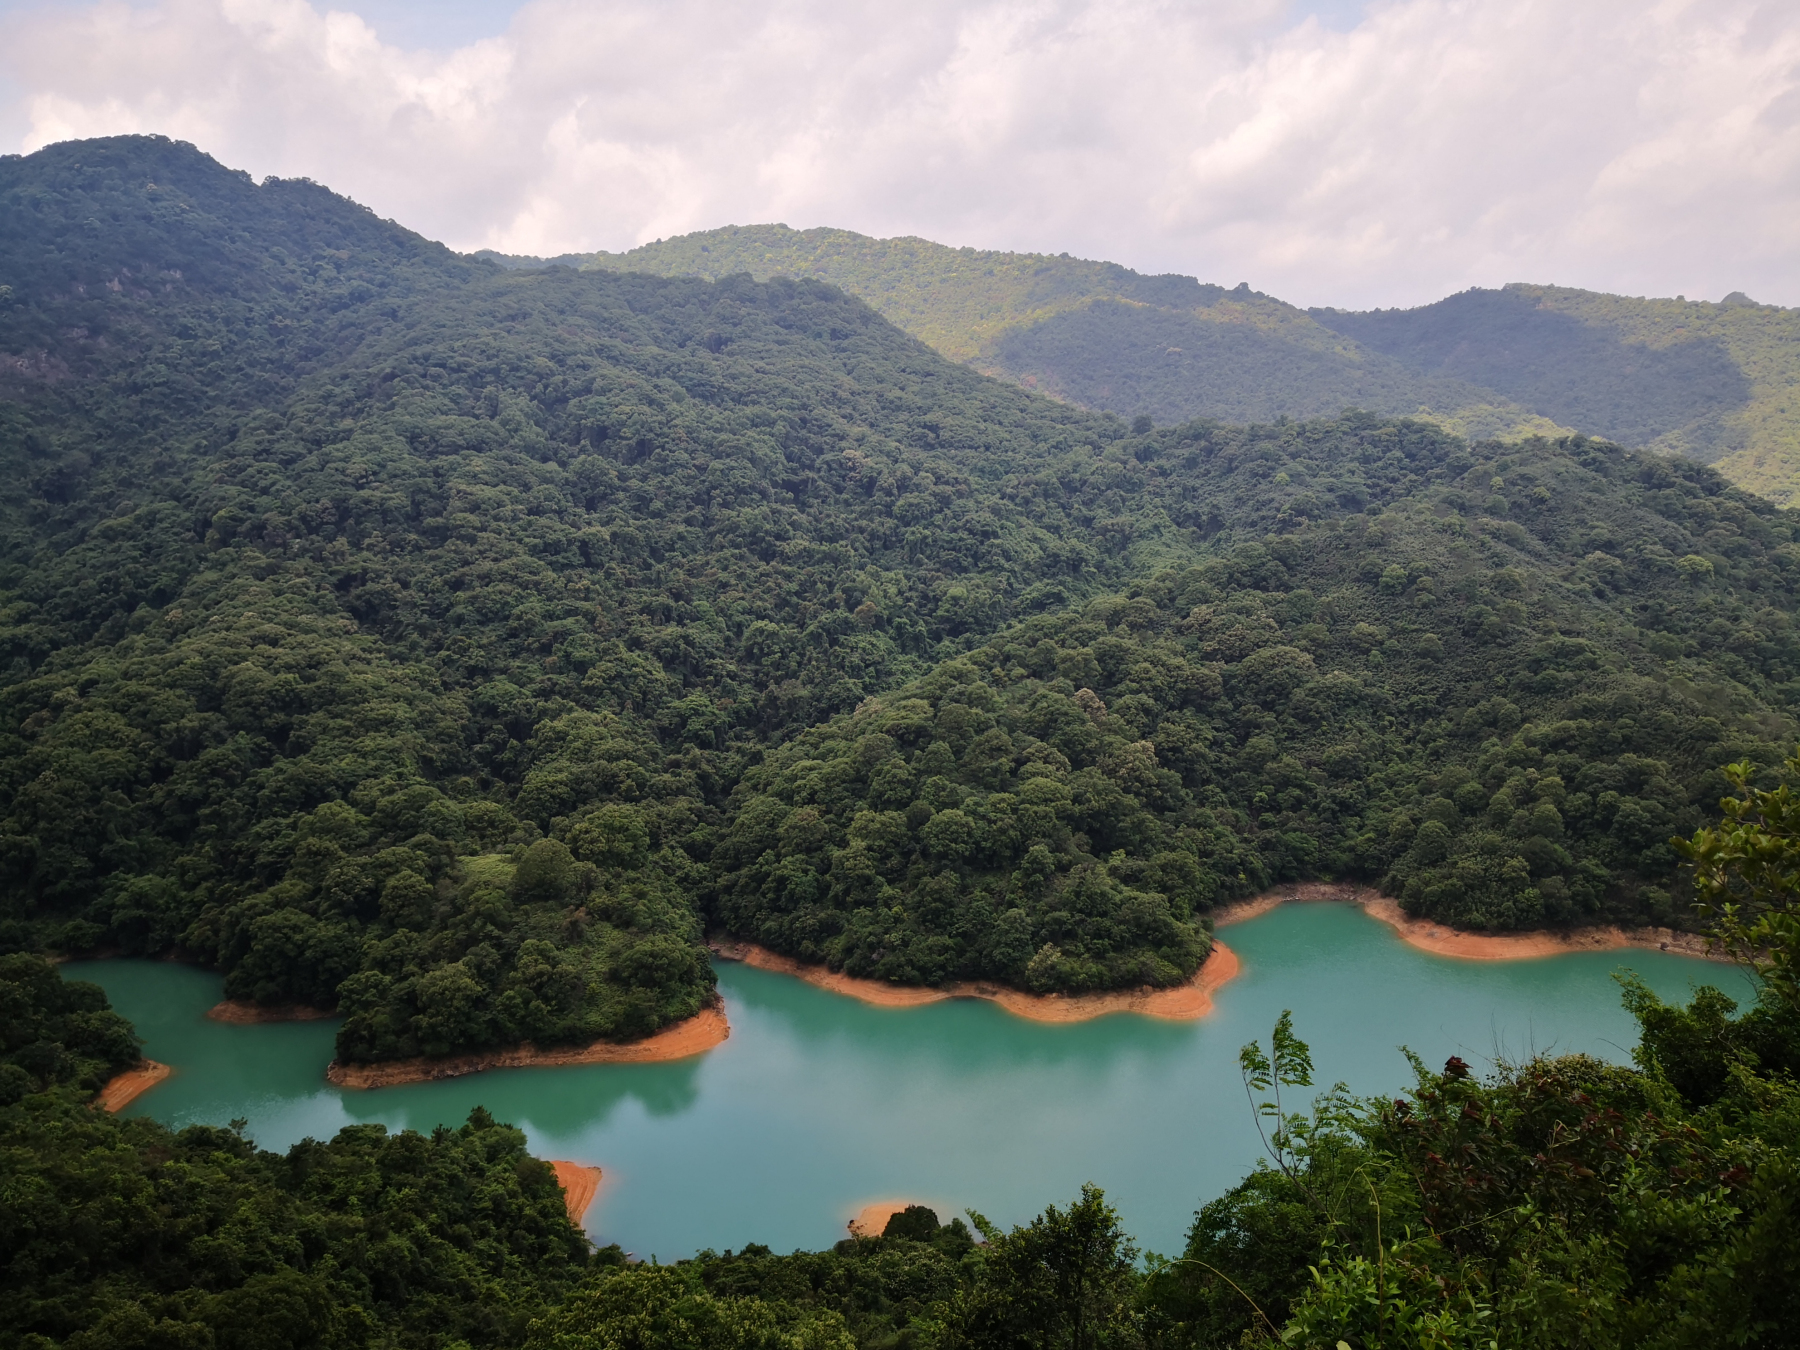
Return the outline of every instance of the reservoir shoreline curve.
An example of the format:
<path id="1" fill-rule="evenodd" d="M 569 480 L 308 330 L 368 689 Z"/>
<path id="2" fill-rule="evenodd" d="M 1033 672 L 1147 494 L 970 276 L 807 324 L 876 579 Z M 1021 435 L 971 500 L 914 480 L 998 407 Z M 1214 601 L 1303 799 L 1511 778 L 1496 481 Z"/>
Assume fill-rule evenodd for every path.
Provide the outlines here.
<path id="1" fill-rule="evenodd" d="M 94 1108 L 116 1113 L 132 1103 L 136 1098 L 170 1077 L 175 1070 L 169 1065 L 145 1059 L 134 1066 L 117 1074 L 104 1084 L 91 1104 Z"/>
<path id="2" fill-rule="evenodd" d="M 1212 994 L 1240 973 L 1242 963 L 1228 946 L 1215 940 L 1212 951 L 1195 975 L 1178 985 L 1165 988 L 1142 987 L 1076 995 L 1035 995 L 989 981 L 966 981 L 937 986 L 907 986 L 835 972 L 822 965 L 804 963 L 755 944 L 718 940 L 708 945 L 717 957 L 775 973 L 790 975 L 816 987 L 884 1008 L 911 1008 L 958 998 L 984 999 L 1023 1019 L 1049 1023 L 1076 1023 L 1124 1011 L 1163 1020 L 1192 1020 L 1204 1017 L 1214 1009 Z"/>
<path id="3" fill-rule="evenodd" d="M 596 1198 L 604 1177 L 603 1168 L 566 1160 L 545 1160 L 552 1169 L 564 1194 L 565 1206 L 570 1222 L 578 1228 L 584 1227 L 586 1214 Z"/>
<path id="4" fill-rule="evenodd" d="M 144 1055 L 175 1066 L 175 1074 L 123 1108 L 179 1127 L 243 1117 L 260 1147 L 280 1149 L 362 1123 L 423 1132 L 459 1125 L 477 1104 L 524 1129 L 535 1157 L 605 1168 L 583 1220 L 597 1240 L 661 1255 L 763 1242 L 777 1250 L 828 1246 L 867 1207 L 913 1199 L 943 1214 L 969 1205 L 1009 1222 L 1035 1214 L 1045 1190 L 1097 1180 L 1162 1251 L 1183 1239 L 1197 1200 L 1232 1187 L 1262 1150 L 1244 1108 L 1235 1050 L 1289 1008 L 1327 1073 L 1372 1093 L 1401 1089 L 1410 1076 L 1396 1045 L 1476 1063 L 1548 1046 L 1619 1061 L 1636 1039 L 1611 975 L 1619 963 L 1635 966 L 1661 998 L 1681 999 L 1693 984 L 1717 984 L 1736 997 L 1748 978 L 1674 952 L 1574 952 L 1558 960 L 1457 961 L 1424 953 L 1350 904 L 1290 904 L 1220 932 L 1243 965 L 1209 1018 L 1194 1022 L 1111 1016 L 1060 1026 L 1015 1017 L 987 999 L 942 1000 L 904 1016 L 747 963 L 719 962 L 718 980 L 732 1032 L 724 1053 L 633 1066 L 573 1065 L 558 1073 L 479 1074 L 362 1093 L 322 1082 L 338 1023 L 226 1026 L 203 1016 L 220 998 L 217 973 L 152 961 L 81 962 L 73 976 L 102 984 L 114 1005 L 144 1028 Z"/>
<path id="5" fill-rule="evenodd" d="M 797 978 L 818 988 L 883 1008 L 911 1008 L 963 997 L 990 1000 L 1012 1015 L 1036 1022 L 1068 1024 L 1124 1012 L 1176 1022 L 1203 1018 L 1214 1010 L 1213 995 L 1242 972 L 1241 961 L 1228 945 L 1215 938 L 1212 952 L 1192 978 L 1168 989 L 1146 987 L 1076 995 L 1035 995 L 989 981 L 965 981 L 937 987 L 906 986 L 849 975 L 788 957 L 755 944 L 720 939 L 707 944 L 718 958 Z M 1391 928 L 1407 945 L 1435 955 L 1478 961 L 1529 960 L 1576 952 L 1640 948 L 1723 961 L 1702 935 L 1670 929 L 1603 926 L 1498 934 L 1475 933 L 1406 915 L 1395 900 L 1355 884 L 1308 882 L 1277 888 L 1215 912 L 1214 929 L 1250 920 L 1288 903 L 1332 902 L 1352 904 Z M 362 1089 L 435 1081 L 500 1068 L 670 1062 L 705 1053 L 727 1040 L 731 1029 L 721 1000 L 682 1022 L 635 1042 L 597 1041 L 586 1046 L 541 1048 L 531 1044 L 438 1059 L 423 1057 L 361 1065 L 330 1062 L 324 1076 L 334 1086 Z M 334 1013 L 295 1004 L 265 1007 L 237 1000 L 223 1000 L 207 1011 L 209 1020 L 238 1025 L 323 1019 Z M 109 1080 L 95 1104 L 116 1112 L 169 1076 L 169 1067 L 148 1061 Z"/>
<path id="6" fill-rule="evenodd" d="M 266 1023 L 327 1020 L 340 1015 L 335 1009 L 320 1008 L 305 1004 L 291 1003 L 265 1005 L 246 1000 L 224 999 L 209 1009 L 206 1014 L 208 1019 L 230 1025 L 250 1025 Z"/>
<path id="7" fill-rule="evenodd" d="M 1606 925 L 1500 933 L 1480 933 L 1406 915 L 1397 901 L 1370 888 L 1346 883 L 1306 882 L 1278 888 L 1222 909 L 1214 915 L 1215 928 L 1250 920 L 1287 903 L 1335 902 L 1352 904 L 1390 927 L 1407 945 L 1432 954 L 1470 960 L 1527 960 L 1572 953 L 1637 948 L 1724 962 L 1732 959 L 1709 947 L 1706 935 L 1660 927 L 1626 928 Z"/>
<path id="8" fill-rule="evenodd" d="M 540 1048 L 529 1043 L 488 1052 L 441 1058 L 417 1058 L 349 1065 L 333 1060 L 326 1069 L 325 1080 L 337 1087 L 365 1089 L 442 1080 L 495 1068 L 544 1067 L 602 1064 L 638 1064 L 667 1062 L 697 1056 L 724 1042 L 730 1034 L 729 1023 L 720 1000 L 691 1017 L 635 1042 L 596 1041 L 586 1046 Z"/>

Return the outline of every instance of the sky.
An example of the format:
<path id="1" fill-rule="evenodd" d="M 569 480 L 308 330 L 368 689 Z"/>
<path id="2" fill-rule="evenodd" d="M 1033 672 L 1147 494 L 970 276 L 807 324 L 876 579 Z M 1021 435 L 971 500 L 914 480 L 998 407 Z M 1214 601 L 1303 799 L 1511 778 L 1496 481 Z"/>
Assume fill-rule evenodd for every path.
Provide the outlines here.
<path id="1" fill-rule="evenodd" d="M 1304 305 L 1411 306 L 1471 287 L 1526 281 L 1714 301 L 1737 289 L 1768 303 L 1800 305 L 1800 4 L 1792 0 L 922 0 L 434 0 L 103 0 L 0 0 L 0 151 L 27 152 L 63 139 L 130 132 L 166 133 L 256 176 L 311 177 L 451 247 L 537 254 L 613 249 L 722 224 L 824 225 L 980 247 L 1075 254 L 1252 287 Z"/>

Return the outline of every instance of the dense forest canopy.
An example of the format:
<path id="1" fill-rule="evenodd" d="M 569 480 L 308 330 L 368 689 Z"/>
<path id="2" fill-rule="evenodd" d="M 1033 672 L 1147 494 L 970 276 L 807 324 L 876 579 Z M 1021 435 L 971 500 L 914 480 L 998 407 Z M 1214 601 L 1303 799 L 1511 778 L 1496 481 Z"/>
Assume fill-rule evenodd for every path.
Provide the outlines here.
<path id="1" fill-rule="evenodd" d="M 1295 307 L 1241 284 L 1229 289 L 1177 275 L 1146 276 L 1114 264 L 1067 257 L 948 247 L 917 238 L 874 239 L 848 231 L 764 225 L 711 230 L 654 242 L 623 253 L 573 254 L 554 259 L 492 257 L 508 266 L 558 265 L 720 278 L 730 275 L 816 277 L 838 285 L 950 358 L 1082 405 L 1166 424 L 1202 417 L 1237 423 L 1334 415 L 1349 406 L 1430 420 L 1461 436 L 1581 433 L 1717 463 L 1729 480 L 1786 504 L 1800 491 L 1800 311 L 1758 304 L 1735 292 L 1721 303 L 1635 298 L 1536 284 L 1472 290 L 1420 308 L 1362 313 Z"/>
<path id="2" fill-rule="evenodd" d="M 9 338 L 45 375 L 11 372 L 4 452 L 29 493 L 9 523 L 7 867 L 30 913 L 73 921 L 53 942 L 187 952 L 225 967 L 237 996 L 346 1004 L 349 1055 L 425 1053 L 505 1041 L 639 1034 L 692 1012 L 711 992 L 692 899 L 738 765 L 767 739 L 855 703 L 966 633 L 1129 567 L 999 495 L 996 479 L 1094 449 L 1122 429 L 947 365 L 832 288 L 515 274 L 458 259 L 308 184 L 255 185 L 180 146 L 133 141 L 65 147 L 8 165 Z M 42 258 L 96 211 L 122 221 L 107 252 Z"/>
<path id="3" fill-rule="evenodd" d="M 456 256 L 308 182 L 253 182 L 181 144 L 130 136 L 0 159 L 0 461 L 17 486 L 0 508 L 0 1350 L 888 1349 L 1787 1345 L 1796 1316 L 1800 921 L 1792 910 L 1800 759 L 1770 770 L 1798 735 L 1800 520 L 1699 464 L 1575 435 L 1469 441 L 1430 421 L 1359 412 L 1239 426 L 1092 413 L 955 365 L 826 281 L 515 268 Z M 1241 1060 L 1269 1162 L 1201 1209 L 1180 1255 L 1140 1254 L 1094 1187 L 1015 1228 L 908 1208 L 879 1236 L 782 1256 L 756 1245 L 659 1266 L 586 1243 L 520 1132 L 482 1112 L 424 1134 L 359 1125 L 274 1155 L 229 1124 L 170 1129 L 90 1105 L 140 1045 L 95 985 L 64 981 L 46 953 L 171 954 L 219 968 L 232 997 L 339 1007 L 347 1061 L 646 1035 L 713 999 L 707 929 L 905 984 L 976 975 L 1046 992 L 1174 983 L 1205 959 L 1214 907 L 1286 877 L 1376 882 L 1412 912 L 1471 927 L 1693 919 L 1692 899 L 1731 904 L 1725 930 L 1769 978 L 1749 1010 L 1709 988 L 1677 1007 L 1625 982 L 1643 1037 L 1634 1068 L 1549 1056 L 1479 1076 L 1455 1058 L 1391 1101 L 1313 1090 L 1311 1055 L 1287 1017 Z M 1179 280 L 1108 277 L 1107 304 L 1250 305 Z M 1576 393 L 1626 408 L 1636 371 Z M 1652 400 L 1628 409 L 1652 430 L 1681 410 Z M 1429 357 L 1385 319 L 1396 364 Z"/>
<path id="4" fill-rule="evenodd" d="M 179 144 L 128 137 L 0 161 L 3 375 L 0 451 L 15 482 L 0 540 L 0 845 L 11 947 L 179 953 L 223 970 L 231 997 L 341 1008 L 340 1056 L 359 1062 L 512 1044 L 638 1037 L 692 1014 L 715 995 L 702 940 L 708 928 L 902 983 L 982 976 L 1048 992 L 1179 982 L 1207 955 L 1209 911 L 1278 879 L 1325 876 L 1382 884 L 1414 912 L 1478 928 L 1687 917 L 1667 839 L 1698 824 L 1732 758 L 1778 759 L 1800 679 L 1795 521 L 1701 466 L 1576 437 L 1471 444 L 1430 424 L 1361 414 L 1250 426 L 1124 424 L 954 366 L 829 284 L 501 267 L 455 256 L 309 183 L 254 183 Z"/>
<path id="5" fill-rule="evenodd" d="M 1800 370 L 1793 353 L 1800 336 L 1800 311 L 1759 304 L 1735 292 L 1722 303 L 1622 297 L 1561 287 L 1513 284 L 1497 290 L 1474 289 L 1418 309 L 1369 312 L 1309 311 L 1321 324 L 1399 362 L 1421 377 L 1458 379 L 1489 388 L 1560 423 L 1630 445 L 1648 447 L 1715 463 L 1733 482 L 1786 504 L 1800 489 Z"/>

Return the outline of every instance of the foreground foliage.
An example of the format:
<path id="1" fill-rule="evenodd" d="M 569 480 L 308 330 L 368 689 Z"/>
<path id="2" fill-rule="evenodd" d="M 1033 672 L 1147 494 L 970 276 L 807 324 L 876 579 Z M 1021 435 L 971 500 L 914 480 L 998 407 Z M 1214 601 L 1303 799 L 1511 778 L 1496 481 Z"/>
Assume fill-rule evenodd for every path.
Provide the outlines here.
<path id="1" fill-rule="evenodd" d="M 1263 1170 L 1200 1213 L 1185 1258 L 1152 1275 L 1153 1297 L 1176 1321 L 1184 1344 L 1224 1347 L 1279 1331 L 1284 1344 L 1377 1346 L 1681 1346 L 1782 1344 L 1795 1311 L 1790 1274 L 1800 1257 L 1789 1217 L 1800 1195 L 1793 1163 L 1800 1098 L 1788 1081 L 1744 1078 L 1733 1093 L 1704 1107 L 1681 1099 L 1658 1070 L 1654 1036 L 1644 1055 L 1648 1074 L 1572 1056 L 1507 1067 L 1484 1083 L 1454 1058 L 1440 1074 L 1420 1068 L 1417 1087 L 1394 1102 L 1360 1104 L 1329 1094 L 1308 1118 L 1289 1118 L 1281 1167 Z"/>
<path id="2" fill-rule="evenodd" d="M 516 1345 L 531 1317 L 575 1283 L 591 1263 L 589 1247 L 568 1221 L 553 1171 L 525 1153 L 523 1134 L 476 1110 L 461 1128 L 391 1134 L 381 1125 L 348 1126 L 329 1142 L 305 1141 L 281 1155 L 260 1150 L 236 1128 L 193 1126 L 173 1132 L 146 1118 L 118 1119 L 84 1105 L 85 1090 L 53 1084 L 0 1107 L 0 1190 L 7 1196 L 0 1245 L 0 1344 L 23 1347 L 64 1345 L 82 1350 L 286 1350 L 290 1347 Z M 68 998 L 91 998 L 93 986 L 71 985 Z"/>
<path id="3" fill-rule="evenodd" d="M 1791 1010 L 1800 1011 L 1800 802 L 1792 786 L 1800 776 L 1800 752 L 1787 759 L 1785 780 L 1766 790 L 1755 785 L 1756 765 L 1747 762 L 1728 765 L 1724 773 L 1734 792 L 1721 801 L 1725 819 L 1717 826 L 1698 829 L 1690 840 L 1676 842 L 1680 851 L 1693 864 L 1696 894 L 1713 920 L 1720 946 L 1756 971 L 1774 997 Z"/>

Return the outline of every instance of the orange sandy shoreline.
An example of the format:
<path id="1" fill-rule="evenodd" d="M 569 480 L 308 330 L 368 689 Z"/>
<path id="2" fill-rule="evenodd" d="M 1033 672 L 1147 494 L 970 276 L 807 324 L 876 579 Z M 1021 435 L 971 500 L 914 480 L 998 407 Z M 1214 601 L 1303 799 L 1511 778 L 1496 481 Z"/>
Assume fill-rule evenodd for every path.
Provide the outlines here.
<path id="1" fill-rule="evenodd" d="M 632 1042 L 597 1041 L 587 1046 L 539 1048 L 529 1043 L 503 1050 L 442 1058 L 418 1058 L 361 1065 L 345 1065 L 333 1060 L 326 1072 L 326 1080 L 340 1087 L 371 1088 L 438 1080 L 496 1068 L 666 1062 L 699 1055 L 723 1043 L 731 1032 L 724 1010 L 716 1004 L 649 1037 Z"/>
<path id="2" fill-rule="evenodd" d="M 170 1077 L 174 1071 L 170 1066 L 146 1059 L 133 1068 L 117 1074 L 104 1085 L 91 1104 L 94 1108 L 117 1112 L 159 1083 Z"/>
<path id="3" fill-rule="evenodd" d="M 709 943 L 714 955 L 801 979 L 820 988 L 881 1007 L 909 1008 L 956 998 L 986 998 L 1022 1019 L 1067 1024 L 1123 1011 L 1172 1020 L 1200 1019 L 1213 1011 L 1213 994 L 1241 972 L 1241 961 L 1227 945 L 1215 937 L 1212 954 L 1190 981 L 1168 989 L 1143 988 L 1082 995 L 1034 995 L 989 982 L 962 982 L 940 987 L 903 986 L 834 972 L 823 966 L 806 964 L 754 944 L 722 940 Z M 1572 952 L 1641 948 L 1719 960 L 1727 959 L 1708 949 L 1705 936 L 1668 928 L 1603 926 L 1495 934 L 1473 933 L 1405 915 L 1396 901 L 1369 888 L 1344 883 L 1308 882 L 1282 887 L 1220 909 L 1212 915 L 1215 929 L 1256 918 L 1287 902 L 1328 901 L 1354 904 L 1391 927 L 1406 944 L 1434 954 L 1473 960 L 1535 959 Z"/>
<path id="4" fill-rule="evenodd" d="M 338 1016 L 335 1010 L 327 1010 L 299 1004 L 262 1005 L 245 1000 L 225 999 L 207 1010 L 206 1017 L 210 1020 L 228 1024 L 240 1025 L 329 1019 Z"/>
<path id="5" fill-rule="evenodd" d="M 599 1167 L 561 1160 L 547 1160 L 564 1192 L 565 1203 L 570 1222 L 579 1228 L 583 1227 L 586 1213 L 595 1199 L 603 1177 L 603 1171 Z"/>
<path id="6" fill-rule="evenodd" d="M 1212 995 L 1242 969 L 1236 954 L 1216 940 L 1211 954 L 1196 975 L 1179 986 L 1159 989 L 1147 987 L 1078 995 L 1035 995 L 990 982 L 961 982 L 940 987 L 903 986 L 834 972 L 825 967 L 803 963 L 753 944 L 722 941 L 711 944 L 713 952 L 724 959 L 740 961 L 753 967 L 794 976 L 821 988 L 880 1007 L 899 1008 L 915 1007 L 955 998 L 979 998 L 991 1000 L 1013 1015 L 1040 1022 L 1073 1023 L 1124 1011 L 1167 1020 L 1192 1020 L 1206 1016 L 1214 1009 Z"/>
<path id="7" fill-rule="evenodd" d="M 1572 952 L 1642 948 L 1713 959 L 1726 959 L 1708 950 L 1705 936 L 1666 928 L 1605 926 L 1506 933 L 1474 933 L 1406 915 L 1396 901 L 1369 888 L 1340 883 L 1302 883 L 1266 893 L 1220 911 L 1214 915 L 1215 928 L 1251 919 L 1290 901 L 1330 901 L 1357 904 L 1371 916 L 1389 925 L 1406 944 L 1434 954 L 1472 960 L 1509 960 L 1542 958 Z"/>

